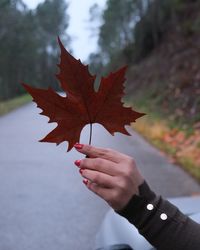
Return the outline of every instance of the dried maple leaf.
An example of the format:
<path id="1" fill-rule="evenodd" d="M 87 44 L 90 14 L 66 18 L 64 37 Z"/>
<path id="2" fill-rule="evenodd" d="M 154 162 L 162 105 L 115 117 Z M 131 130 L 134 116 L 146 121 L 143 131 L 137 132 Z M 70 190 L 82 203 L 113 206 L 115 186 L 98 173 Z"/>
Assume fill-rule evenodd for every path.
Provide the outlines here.
<path id="1" fill-rule="evenodd" d="M 46 90 L 34 88 L 24 84 L 23 85 L 28 92 L 32 95 L 33 99 L 37 104 L 39 108 L 43 110 L 41 114 L 49 117 L 49 123 L 56 122 L 58 126 L 40 141 L 45 142 L 51 142 L 59 144 L 64 141 L 68 141 L 68 151 L 72 148 L 75 143 L 79 141 L 81 131 L 86 124 L 101 123 L 112 135 L 116 132 L 120 132 L 129 135 L 124 126 L 133 122 L 138 118 L 144 115 L 133 110 L 129 107 L 124 107 L 121 101 L 123 95 L 126 67 L 121 68 L 116 72 L 111 74 L 107 77 L 101 79 L 100 86 L 97 93 L 94 89 L 94 82 L 97 77 L 91 75 L 88 70 L 88 66 L 83 65 L 80 60 L 76 60 L 73 56 L 68 53 L 59 39 L 58 39 L 61 50 L 61 61 L 59 65 L 60 71 L 57 76 L 62 88 L 67 95 L 63 97 L 59 95 L 50 88 Z"/>

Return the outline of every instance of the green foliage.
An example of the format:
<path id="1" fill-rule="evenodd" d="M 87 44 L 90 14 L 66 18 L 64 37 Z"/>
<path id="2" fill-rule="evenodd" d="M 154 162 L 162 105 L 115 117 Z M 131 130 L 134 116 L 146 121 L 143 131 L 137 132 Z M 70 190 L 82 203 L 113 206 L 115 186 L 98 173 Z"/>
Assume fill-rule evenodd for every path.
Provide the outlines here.
<path id="1" fill-rule="evenodd" d="M 89 68 L 91 73 L 93 74 L 102 75 L 103 71 L 103 59 L 100 54 L 96 53 L 91 53 L 89 57 L 89 61 L 90 63 Z"/>
<path id="2" fill-rule="evenodd" d="M 67 5 L 64 0 L 47 0 L 42 3 L 33 11 L 28 9 L 22 0 L 5 0 L 0 3 L 0 14 L 1 18 L 0 27 L 0 100 L 8 99 L 23 94 L 24 90 L 21 85 L 21 82 L 24 81 L 36 86 L 56 86 L 54 75 L 56 71 L 57 53 L 58 55 L 56 37 L 61 36 L 62 40 L 69 41 L 69 39 L 65 32 L 68 25 L 68 17 L 66 14 Z"/>
<path id="3" fill-rule="evenodd" d="M 107 3 L 107 7 L 102 16 L 103 22 L 102 26 L 100 28 L 99 41 L 99 45 L 103 54 L 108 60 L 116 54 L 119 50 L 121 50 L 131 42 L 133 41 L 132 31 L 138 17 L 138 7 L 137 9 L 138 0 L 117 0 L 119 1 L 112 0 L 108 0 Z"/>
<path id="4" fill-rule="evenodd" d="M 27 94 L 23 95 L 19 97 L 13 98 L 12 100 L 2 101 L 0 103 L 0 116 L 3 115 L 4 115 L 13 110 L 31 101 L 31 96 Z"/>
<path id="5" fill-rule="evenodd" d="M 126 63 L 132 63 L 142 59 L 150 53 L 161 42 L 162 38 L 166 31 L 170 26 L 174 26 L 175 29 L 178 22 L 176 21 L 182 18 L 182 14 L 190 3 L 198 2 L 200 0 L 121 0 L 117 1 L 113 0 L 108 0 L 106 7 L 102 15 L 102 24 L 99 31 L 99 51 L 96 56 L 101 55 L 103 65 L 109 66 L 111 65 L 118 66 L 119 58 Z M 182 24 L 183 32 L 190 33 L 199 30 L 199 22 L 192 23 L 186 19 Z M 94 64 L 97 62 L 91 58 L 90 63 Z M 98 61 L 97 65 L 99 65 Z"/>
<path id="6" fill-rule="evenodd" d="M 176 158 L 177 162 L 181 163 L 190 173 L 200 179 L 199 162 L 199 151 L 200 146 L 198 133 L 200 121 L 200 98 L 199 100 L 200 87 L 199 68 L 200 64 L 198 58 L 199 46 L 198 44 L 200 32 L 200 0 L 146 0 L 134 1 L 134 8 L 128 7 L 129 1 L 114 1 L 108 0 L 105 10 L 102 16 L 103 22 L 100 28 L 99 39 L 99 51 L 95 56 L 98 60 L 91 59 L 91 63 L 98 62 L 102 69 L 101 63 L 105 66 L 106 70 L 112 71 L 123 64 L 132 63 L 127 74 L 126 95 L 124 101 L 129 104 L 148 114 L 140 121 L 134 125 L 136 129 L 150 140 L 155 145 Z M 126 20 L 125 25 L 129 35 L 129 39 L 124 42 L 124 28 L 121 15 L 127 15 L 132 18 Z M 124 9 L 130 10 L 129 14 L 125 14 Z M 132 20 L 134 20 L 134 25 L 130 26 Z M 188 148 L 189 150 L 188 155 L 186 155 Z"/>
<path id="7" fill-rule="evenodd" d="M 200 181 L 200 173 L 199 166 L 195 165 L 193 161 L 192 160 L 187 158 L 188 157 L 184 157 L 180 158 L 178 163 L 182 164 L 182 165 L 186 171 L 187 171 L 199 181 Z"/>

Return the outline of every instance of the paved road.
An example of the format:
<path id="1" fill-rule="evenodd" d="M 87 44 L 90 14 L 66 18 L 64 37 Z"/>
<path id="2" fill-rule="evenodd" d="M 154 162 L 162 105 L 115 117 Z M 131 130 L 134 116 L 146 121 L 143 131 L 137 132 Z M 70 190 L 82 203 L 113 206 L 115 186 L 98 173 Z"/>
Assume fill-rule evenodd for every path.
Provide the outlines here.
<path id="1" fill-rule="evenodd" d="M 74 160 L 78 159 L 82 156 L 74 150 L 66 154 L 66 144 L 64 143 L 57 147 L 53 144 L 43 143 L 38 143 L 37 140 L 43 137 L 54 125 L 47 124 L 48 119 L 42 116 L 37 116 L 39 111 L 32 103 L 18 110 L 0 118 L 0 250 L 93 250 L 94 238 L 101 220 L 108 209 L 108 205 L 87 190 L 82 183 L 77 169 L 73 164 Z M 150 184 L 157 192 L 165 196 L 169 196 L 188 195 L 193 193 L 200 192 L 200 188 L 191 177 L 186 174 L 178 167 L 171 165 L 161 154 L 134 132 L 132 138 L 118 134 L 114 137 L 108 134 L 100 125 L 94 127 L 93 144 L 97 146 L 111 147 L 134 156 L 143 173 Z M 81 137 L 81 141 L 87 143 L 89 132 L 87 126 L 83 132 Z"/>

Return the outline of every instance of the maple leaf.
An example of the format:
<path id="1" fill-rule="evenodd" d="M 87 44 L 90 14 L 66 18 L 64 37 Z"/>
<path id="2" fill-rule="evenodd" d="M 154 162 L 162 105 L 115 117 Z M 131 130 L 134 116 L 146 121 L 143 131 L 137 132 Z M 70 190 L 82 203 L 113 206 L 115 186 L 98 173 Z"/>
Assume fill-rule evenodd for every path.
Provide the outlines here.
<path id="1" fill-rule="evenodd" d="M 101 79 L 100 86 L 97 93 L 94 89 L 94 83 L 97 76 L 93 76 L 89 73 L 88 66 L 83 65 L 80 60 L 76 60 L 64 47 L 59 38 L 58 39 L 61 51 L 61 58 L 60 63 L 58 66 L 60 70 L 59 74 L 56 75 L 64 92 L 66 93 L 66 96 L 61 96 L 55 92 L 50 88 L 46 90 L 31 87 L 26 84 L 22 84 L 31 95 L 39 108 L 43 110 L 40 114 L 49 117 L 49 123 L 56 122 L 58 126 L 44 138 L 39 141 L 56 143 L 57 145 L 64 141 L 68 142 L 68 151 L 71 150 L 75 143 L 79 142 L 81 132 L 84 126 L 88 124 L 99 123 L 103 125 L 113 136 L 115 132 L 120 132 L 124 134 L 129 135 L 124 126 L 129 124 L 145 114 L 137 112 L 128 107 L 124 107 L 121 100 L 124 94 L 124 87 L 126 68 L 128 67 L 124 67 L 106 77 Z"/>

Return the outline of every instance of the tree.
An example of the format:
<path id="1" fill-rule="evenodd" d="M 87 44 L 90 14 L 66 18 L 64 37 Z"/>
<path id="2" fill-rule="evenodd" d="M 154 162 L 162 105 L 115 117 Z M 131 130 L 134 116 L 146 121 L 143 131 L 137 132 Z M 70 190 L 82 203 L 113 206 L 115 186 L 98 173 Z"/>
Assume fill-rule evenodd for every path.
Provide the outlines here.
<path id="1" fill-rule="evenodd" d="M 69 48 L 70 39 L 68 35 L 64 31 L 67 29 L 69 21 L 69 17 L 66 13 L 68 6 L 64 0 L 47 0 L 43 3 L 38 5 L 36 9 L 35 17 L 37 21 L 38 31 L 37 38 L 41 47 L 38 53 L 39 60 L 38 61 L 38 67 L 44 69 L 40 77 L 39 82 L 43 82 L 43 84 L 49 85 L 57 89 L 57 83 L 56 83 L 54 75 L 57 69 L 56 66 L 59 52 L 57 44 L 57 37 L 59 36 L 63 42 L 67 43 Z"/>
<path id="2" fill-rule="evenodd" d="M 57 70 L 55 65 L 56 65 L 58 58 L 57 36 L 60 36 L 64 42 L 70 43 L 70 39 L 66 32 L 68 26 L 69 18 L 66 12 L 68 6 L 64 0 L 47 0 L 39 5 L 34 11 L 28 9 L 22 0 L 4 0 L 0 4 L 0 14 L 1 18 L 0 27 L 0 100 L 11 98 L 25 92 L 20 83 L 20 82 L 25 81 L 30 83 L 35 86 L 56 86 L 54 74 Z"/>
<path id="3" fill-rule="evenodd" d="M 103 58 L 103 65 L 106 61 L 107 66 L 112 65 L 116 65 L 120 62 L 131 63 L 140 60 L 150 53 L 160 42 L 164 34 L 170 25 L 177 23 L 176 19 L 184 5 L 187 7 L 188 2 L 194 2 L 200 0 L 117 0 L 119 1 L 112 0 L 108 0 L 106 7 L 102 15 L 102 25 L 100 26 L 98 43 L 99 45 L 99 58 Z M 93 17 L 95 13 L 93 9 Z M 94 59 L 94 56 L 90 57 Z"/>
<path id="4" fill-rule="evenodd" d="M 122 50 L 125 46 L 133 41 L 133 33 L 132 31 L 138 18 L 138 10 L 137 6 L 138 0 L 121 0 L 117 1 L 113 0 L 108 0 L 106 9 L 103 14 L 103 23 L 100 28 L 99 41 L 99 45 L 105 57 L 109 59 L 116 54 L 117 51 Z"/>

